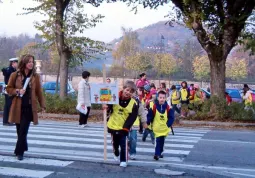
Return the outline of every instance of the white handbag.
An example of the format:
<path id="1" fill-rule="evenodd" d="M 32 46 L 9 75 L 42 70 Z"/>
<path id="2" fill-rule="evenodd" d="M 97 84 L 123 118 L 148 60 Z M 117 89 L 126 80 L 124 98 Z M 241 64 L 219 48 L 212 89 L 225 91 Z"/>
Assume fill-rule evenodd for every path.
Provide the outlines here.
<path id="1" fill-rule="evenodd" d="M 81 113 L 86 115 L 87 113 L 87 107 L 86 106 L 84 107 L 80 106 L 83 104 L 79 103 L 78 103 L 76 107 L 76 111 L 77 110 Z"/>

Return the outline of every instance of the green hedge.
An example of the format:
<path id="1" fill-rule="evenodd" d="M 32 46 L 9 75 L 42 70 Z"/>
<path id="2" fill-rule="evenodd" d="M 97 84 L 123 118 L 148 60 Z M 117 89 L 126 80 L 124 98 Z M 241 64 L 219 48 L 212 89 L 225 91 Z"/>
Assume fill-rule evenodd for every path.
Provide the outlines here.
<path id="1" fill-rule="evenodd" d="M 68 97 L 63 100 L 60 99 L 59 95 L 45 94 L 46 106 L 46 112 L 48 113 L 65 114 L 78 114 L 77 109 L 76 111 L 77 100 L 76 98 Z M 101 109 L 101 105 L 97 104 L 92 104 L 92 109 Z"/>
<path id="2" fill-rule="evenodd" d="M 255 105 L 252 106 L 252 109 L 248 110 L 244 110 L 244 105 L 243 103 L 239 103 L 233 102 L 228 106 L 225 99 L 220 99 L 214 96 L 208 100 L 205 101 L 202 106 L 199 110 L 195 110 L 196 114 L 190 117 L 189 118 L 189 119 L 200 120 L 232 120 L 255 121 Z"/>
<path id="3" fill-rule="evenodd" d="M 65 114 L 78 114 L 78 113 L 75 108 L 76 108 L 77 103 L 77 99 L 76 98 L 68 97 L 66 99 L 62 100 L 59 98 L 59 95 L 45 94 L 44 95 L 46 102 L 46 112 L 48 113 Z M 4 95 L 0 95 L 0 111 L 3 111 L 4 105 Z M 97 104 L 92 104 L 92 109 L 101 109 L 101 105 Z"/>

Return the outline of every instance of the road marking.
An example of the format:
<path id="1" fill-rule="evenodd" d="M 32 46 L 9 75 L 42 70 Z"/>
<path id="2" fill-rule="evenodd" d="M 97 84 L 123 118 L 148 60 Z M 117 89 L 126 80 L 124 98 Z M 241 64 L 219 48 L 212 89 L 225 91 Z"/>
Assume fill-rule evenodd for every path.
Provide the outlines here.
<path id="1" fill-rule="evenodd" d="M 16 168 L 4 167 L 0 167 L 0 173 L 1 175 L 10 176 L 24 177 L 39 178 L 43 178 L 50 175 L 51 174 L 55 172 L 50 171 L 43 171 L 27 169 Z"/>
<path id="2" fill-rule="evenodd" d="M 226 171 L 224 173 L 232 174 L 237 175 L 241 175 L 242 176 L 255 178 L 255 177 L 254 173 L 253 175 L 248 174 L 238 173 Z"/>
<path id="3" fill-rule="evenodd" d="M 41 159 L 29 158 L 25 158 L 22 162 L 16 159 L 16 157 L 10 156 L 4 156 L 0 155 L 0 161 L 5 162 L 21 163 L 32 164 L 42 165 L 49 166 L 53 166 L 64 167 L 68 165 L 74 163 L 71 161 L 62 161 L 50 159 Z"/>
<path id="4" fill-rule="evenodd" d="M 80 141 L 84 143 L 85 142 L 90 142 L 103 143 L 103 140 L 101 139 L 86 138 L 74 137 L 63 136 L 45 135 L 38 135 L 28 134 L 28 141 L 31 138 L 33 138 L 47 139 L 62 140 L 63 142 L 70 141 Z M 194 146 L 195 145 L 180 144 L 176 144 L 170 143 L 172 144 L 166 143 L 165 142 L 165 147 L 180 148 L 193 148 Z M 0 132 L 0 135 L 3 136 L 16 136 L 16 133 L 4 133 Z M 153 145 L 150 143 L 140 142 L 136 143 L 139 145 L 145 146 L 149 146 Z M 111 140 L 107 140 L 107 143 L 111 144 Z M 1 142 L 1 138 L 0 140 Z"/>
<path id="5" fill-rule="evenodd" d="M 235 141 L 221 140 L 206 139 L 199 139 L 202 141 L 217 142 L 233 143 L 248 144 L 255 144 L 255 142 L 240 141 Z"/>
<path id="6" fill-rule="evenodd" d="M 102 145 L 85 144 L 79 143 L 73 143 L 61 142 L 51 141 L 33 140 L 29 139 L 28 142 L 30 144 L 41 145 L 54 146 L 69 147 L 76 148 L 74 147 L 83 148 L 99 149 L 103 149 L 104 147 L 103 143 Z M 191 152 L 190 151 L 178 150 L 172 150 L 168 149 L 164 151 L 164 153 L 173 154 L 178 154 L 187 155 Z M 150 153 L 155 151 L 155 149 L 153 148 L 137 148 L 136 150 L 139 152 L 145 152 Z M 8 138 L 9 139 L 4 138 L 0 138 L 0 141 L 10 143 L 16 143 L 17 140 L 16 139 Z M 112 150 L 112 146 L 111 145 L 107 145 L 107 149 L 110 150 Z"/>

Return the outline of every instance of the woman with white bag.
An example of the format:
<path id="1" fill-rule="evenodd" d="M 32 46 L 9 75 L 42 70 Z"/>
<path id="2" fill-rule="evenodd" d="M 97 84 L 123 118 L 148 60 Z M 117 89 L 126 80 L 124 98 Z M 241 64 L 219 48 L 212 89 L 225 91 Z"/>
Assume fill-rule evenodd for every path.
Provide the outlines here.
<path id="1" fill-rule="evenodd" d="M 82 74 L 82 78 L 84 78 L 79 82 L 78 89 L 78 97 L 77 101 L 78 103 L 76 109 L 77 107 L 77 111 L 78 109 L 80 113 L 79 124 L 80 127 L 85 127 L 87 126 L 87 122 L 90 111 L 91 106 L 90 91 L 90 87 L 89 80 L 90 74 L 88 71 L 84 71 Z"/>

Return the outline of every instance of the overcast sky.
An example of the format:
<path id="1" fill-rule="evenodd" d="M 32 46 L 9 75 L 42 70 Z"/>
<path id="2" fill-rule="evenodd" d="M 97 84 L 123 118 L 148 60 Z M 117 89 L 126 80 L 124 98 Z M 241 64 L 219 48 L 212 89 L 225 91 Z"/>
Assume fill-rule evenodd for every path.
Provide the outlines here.
<path id="1" fill-rule="evenodd" d="M 96 8 L 91 6 L 92 5 L 87 5 L 85 9 L 89 14 L 97 14 L 99 13 L 105 16 L 102 23 L 97 25 L 97 27 L 85 31 L 83 35 L 93 39 L 108 42 L 112 40 L 121 36 L 121 26 L 128 27 L 135 29 L 141 28 L 157 22 L 164 20 L 168 20 L 163 16 L 167 15 L 171 8 L 169 5 L 162 7 L 160 7 L 156 10 L 147 9 L 139 8 L 138 14 L 135 15 L 134 12 L 130 12 L 131 8 L 126 6 L 124 3 L 119 3 L 109 4 L 104 3 L 100 7 Z M 26 33 L 30 35 L 34 35 L 37 31 L 33 26 L 33 22 L 38 20 L 39 21 L 44 18 L 38 14 L 26 15 L 17 15 L 17 13 L 21 13 L 23 7 L 32 7 L 36 4 L 31 0 L 13 0 L 13 3 L 10 3 L 11 0 L 1 0 L 4 2 L 0 6 L 0 35 L 6 35 L 8 36 L 17 35 L 21 33 Z"/>

